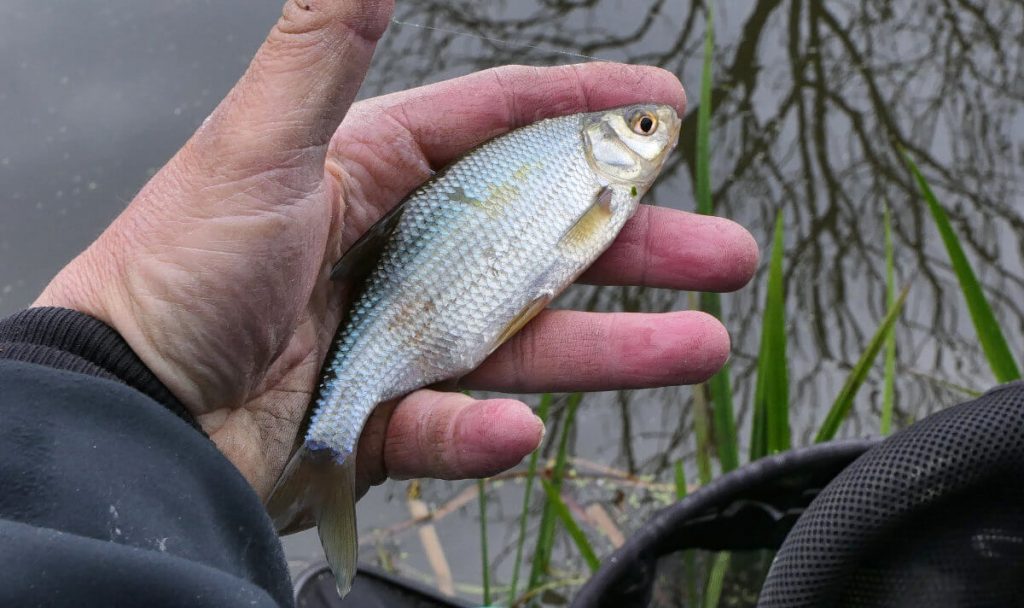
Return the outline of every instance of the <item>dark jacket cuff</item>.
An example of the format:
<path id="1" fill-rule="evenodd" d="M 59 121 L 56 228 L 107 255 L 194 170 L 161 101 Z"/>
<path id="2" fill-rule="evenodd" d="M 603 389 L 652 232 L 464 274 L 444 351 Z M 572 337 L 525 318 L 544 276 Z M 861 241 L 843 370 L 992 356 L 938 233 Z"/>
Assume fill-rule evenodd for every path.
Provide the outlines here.
<path id="1" fill-rule="evenodd" d="M 183 405 L 149 369 L 115 330 L 101 321 L 78 311 L 52 306 L 26 309 L 0 321 L 0 358 L 38 364 L 57 369 L 76 372 L 118 381 L 138 390 L 155 400 L 197 430 L 202 431 L 194 418 Z"/>

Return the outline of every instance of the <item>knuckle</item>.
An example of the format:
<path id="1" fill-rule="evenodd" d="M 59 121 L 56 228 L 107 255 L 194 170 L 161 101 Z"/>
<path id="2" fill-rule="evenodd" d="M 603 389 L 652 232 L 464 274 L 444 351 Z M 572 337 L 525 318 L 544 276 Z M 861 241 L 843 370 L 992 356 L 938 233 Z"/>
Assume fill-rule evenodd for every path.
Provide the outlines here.
<path id="1" fill-rule="evenodd" d="M 457 450 L 457 446 L 454 446 L 454 421 L 447 416 L 442 414 L 443 408 L 438 408 L 430 411 L 425 417 L 423 432 L 420 437 L 421 447 L 420 453 L 428 456 L 429 468 L 432 475 L 441 478 L 449 478 L 458 474 L 460 467 Z"/>
<path id="2" fill-rule="evenodd" d="M 367 41 L 376 41 L 381 37 L 389 22 L 394 0 L 366 0 L 362 1 L 344 0 L 288 0 L 284 6 L 281 17 L 275 30 L 287 35 L 302 35 L 327 30 L 337 26 Z"/>
<path id="3" fill-rule="evenodd" d="M 397 445 L 403 445 L 402 436 L 392 438 L 390 434 L 391 430 L 391 422 L 395 407 L 395 403 L 387 403 L 379 406 L 372 412 L 364 427 L 359 443 L 357 458 L 357 466 L 365 481 L 368 486 L 378 486 L 389 478 L 388 461 L 388 443 L 397 438 Z"/>
<path id="4" fill-rule="evenodd" d="M 289 0 L 285 4 L 279 21 L 276 30 L 284 34 L 299 35 L 324 29 L 331 22 L 331 13 L 325 8 L 332 3 L 321 0 Z"/>

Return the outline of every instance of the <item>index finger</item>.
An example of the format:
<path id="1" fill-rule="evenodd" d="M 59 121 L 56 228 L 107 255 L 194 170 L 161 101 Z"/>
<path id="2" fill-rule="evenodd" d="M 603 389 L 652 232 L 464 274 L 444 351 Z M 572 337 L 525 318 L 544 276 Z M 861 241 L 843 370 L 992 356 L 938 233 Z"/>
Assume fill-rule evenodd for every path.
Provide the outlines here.
<path id="1" fill-rule="evenodd" d="M 580 282 L 601 285 L 638 285 L 676 289 L 723 292 L 739 289 L 751 279 L 759 262 L 758 246 L 751 234 L 739 224 L 724 218 L 695 214 L 673 209 L 641 204 L 611 245 L 580 278 Z"/>
<path id="2" fill-rule="evenodd" d="M 682 114 L 687 100 L 681 84 L 671 72 L 655 67 L 596 62 L 554 67 L 503 66 L 438 83 L 367 100 L 353 105 L 332 142 L 329 162 L 339 162 L 357 182 L 365 200 L 393 204 L 439 169 L 474 147 L 508 131 L 544 118 L 605 109 L 642 102 L 671 104 Z M 350 218 L 366 225 L 346 226 L 345 230 L 365 230 L 376 218 Z"/>
<path id="3" fill-rule="evenodd" d="M 685 110 L 686 100 L 681 83 L 672 73 L 657 67 L 596 62 L 554 67 L 504 66 L 431 85 L 380 97 L 374 100 L 377 109 L 401 108 L 396 118 L 407 128 L 423 154 L 435 168 L 446 165 L 463 153 L 485 141 L 516 128 L 545 118 L 594 111 L 636 103 L 662 103 L 674 106 L 681 116 Z"/>

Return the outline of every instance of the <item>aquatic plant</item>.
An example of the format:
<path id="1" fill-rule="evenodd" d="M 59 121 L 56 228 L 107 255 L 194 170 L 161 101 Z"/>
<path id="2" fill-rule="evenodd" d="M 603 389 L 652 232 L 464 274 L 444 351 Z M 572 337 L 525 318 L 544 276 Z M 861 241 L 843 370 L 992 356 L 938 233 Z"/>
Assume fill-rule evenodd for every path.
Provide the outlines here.
<path id="1" fill-rule="evenodd" d="M 939 203 L 932 189 L 914 161 L 902 148 L 901 153 L 921 193 L 927 204 L 948 254 L 961 289 L 981 346 L 997 381 L 1002 383 L 1020 379 L 1020 372 L 1015 359 L 1010 350 L 1007 341 L 986 297 L 943 207 Z"/>

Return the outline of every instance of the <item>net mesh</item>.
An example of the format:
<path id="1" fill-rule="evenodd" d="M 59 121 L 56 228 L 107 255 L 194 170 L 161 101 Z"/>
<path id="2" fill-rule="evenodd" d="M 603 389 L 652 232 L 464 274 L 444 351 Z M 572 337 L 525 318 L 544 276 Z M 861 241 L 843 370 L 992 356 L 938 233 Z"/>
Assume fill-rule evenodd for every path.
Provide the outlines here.
<path id="1" fill-rule="evenodd" d="M 914 425 L 872 449 L 838 475 L 803 514 L 780 548 L 757 603 L 760 608 L 831 607 L 857 608 L 917 606 L 984 607 L 1024 606 L 1024 384 L 1016 383 L 995 390 L 973 401 L 944 410 Z"/>

